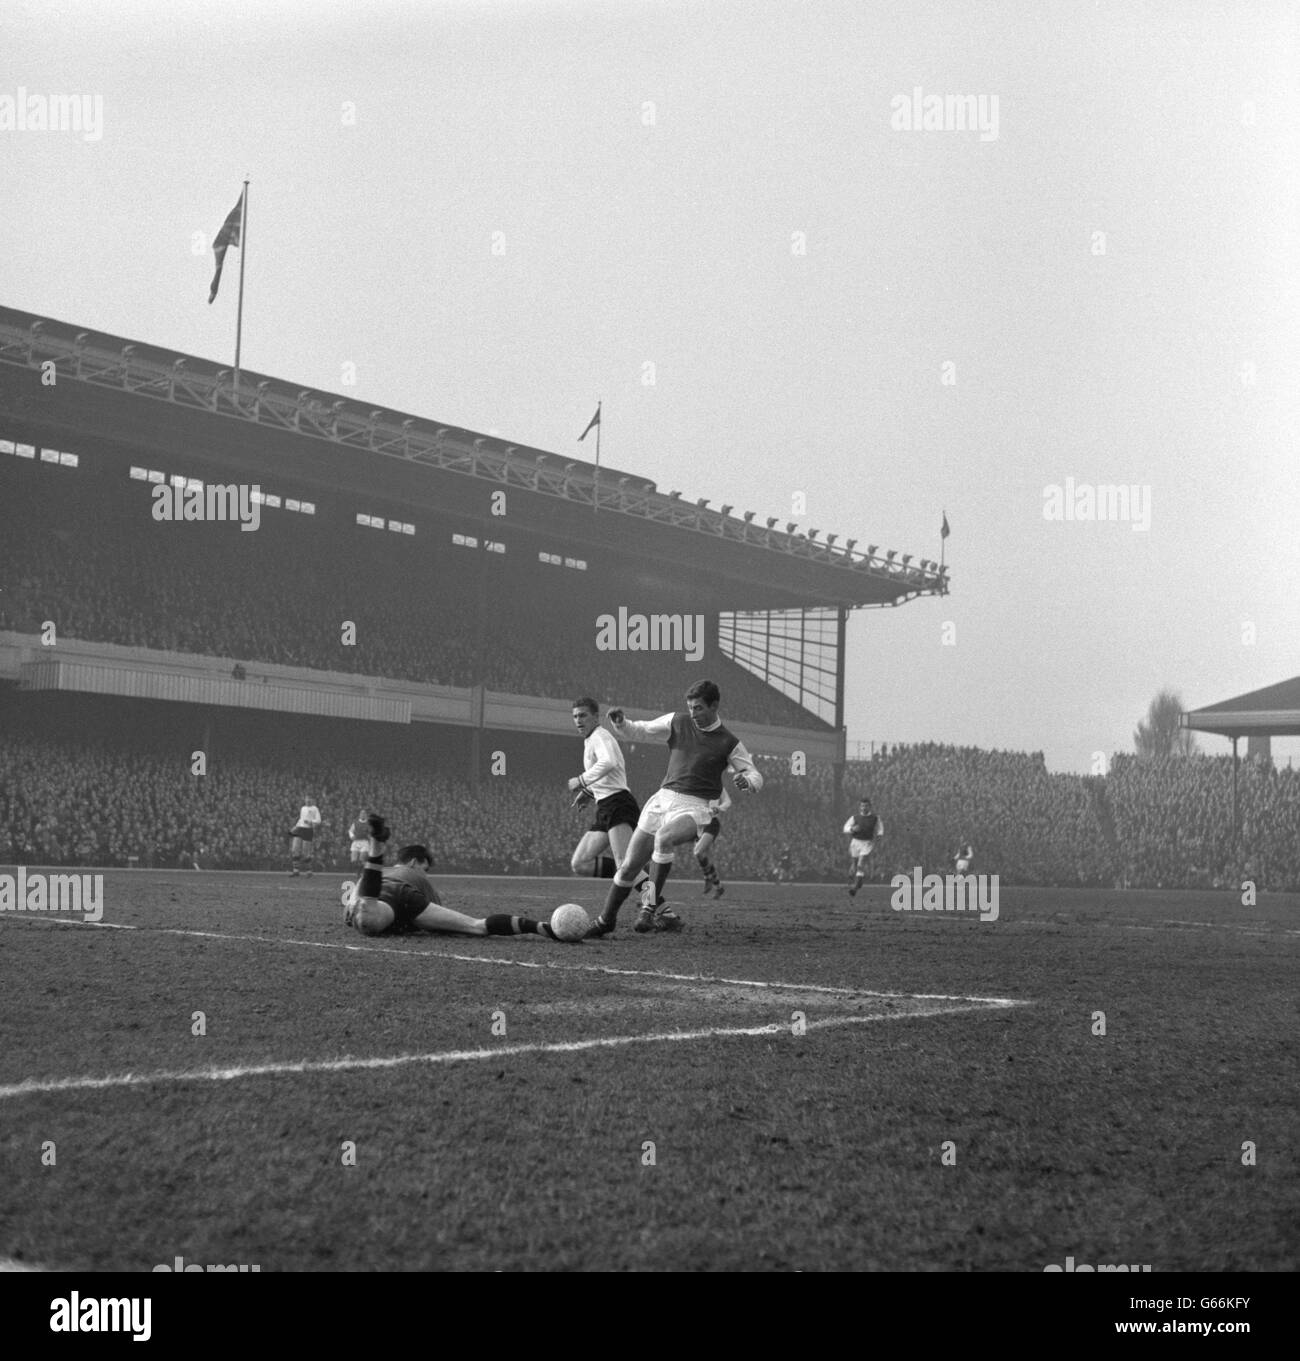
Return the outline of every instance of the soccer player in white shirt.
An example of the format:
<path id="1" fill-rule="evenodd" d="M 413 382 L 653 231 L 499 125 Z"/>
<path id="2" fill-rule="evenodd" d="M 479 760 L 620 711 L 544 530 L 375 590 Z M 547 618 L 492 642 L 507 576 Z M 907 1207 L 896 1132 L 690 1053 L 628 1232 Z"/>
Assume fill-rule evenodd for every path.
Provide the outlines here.
<path id="1" fill-rule="evenodd" d="M 594 819 L 572 854 L 571 865 L 574 874 L 589 874 L 598 870 L 600 857 L 609 849 L 617 863 L 623 859 L 640 815 L 640 808 L 627 783 L 625 760 L 620 745 L 613 735 L 601 726 L 599 704 L 586 695 L 574 701 L 572 711 L 574 725 L 584 740 L 584 772 L 568 780 L 568 787 L 579 802 L 595 801 Z"/>
<path id="2" fill-rule="evenodd" d="M 298 862 L 300 858 L 307 862 L 307 874 L 311 874 L 310 866 L 312 845 L 316 829 L 321 825 L 322 817 L 312 795 L 306 795 L 297 822 L 291 832 L 291 867 L 289 873 L 295 876 L 299 874 Z"/>
<path id="3" fill-rule="evenodd" d="M 627 721 L 622 709 L 611 709 L 607 717 L 619 736 L 634 739 L 665 738 L 671 753 L 662 788 L 646 803 L 600 915 L 593 924 L 589 937 L 601 937 L 614 932 L 620 907 L 631 892 L 637 875 L 652 858 L 655 866 L 653 888 L 645 893 L 634 930 L 680 929 L 680 918 L 663 910 L 662 888 L 672 867 L 674 847 L 696 839 L 715 816 L 709 802 L 721 796 L 723 773 L 730 768 L 737 788 L 743 792 L 757 792 L 764 780 L 743 744 L 717 718 L 721 692 L 714 682 L 707 680 L 694 683 L 686 693 L 686 712 L 669 713 L 648 721 Z"/>

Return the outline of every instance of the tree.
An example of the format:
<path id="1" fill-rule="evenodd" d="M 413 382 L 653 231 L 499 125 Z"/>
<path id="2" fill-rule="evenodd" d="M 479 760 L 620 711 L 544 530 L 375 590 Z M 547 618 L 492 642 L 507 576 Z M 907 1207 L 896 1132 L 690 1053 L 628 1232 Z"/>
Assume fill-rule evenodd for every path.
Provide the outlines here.
<path id="1" fill-rule="evenodd" d="M 1197 749 L 1194 733 L 1180 727 L 1180 718 L 1184 707 L 1181 698 L 1176 692 L 1166 689 L 1160 691 L 1149 706 L 1146 719 L 1140 722 L 1134 733 L 1135 750 L 1138 756 L 1144 758 L 1161 758 L 1169 756 L 1185 756 L 1195 754 Z"/>

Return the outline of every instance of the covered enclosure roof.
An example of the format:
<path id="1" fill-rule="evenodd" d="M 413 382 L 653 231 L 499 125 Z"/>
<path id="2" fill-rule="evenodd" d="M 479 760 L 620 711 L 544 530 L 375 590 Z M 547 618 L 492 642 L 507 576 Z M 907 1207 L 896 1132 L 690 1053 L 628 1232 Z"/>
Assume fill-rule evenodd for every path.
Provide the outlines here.
<path id="1" fill-rule="evenodd" d="M 1183 714 L 1181 724 L 1184 728 L 1231 737 L 1249 736 L 1300 736 L 1300 675 L 1291 679 Z"/>
<path id="2" fill-rule="evenodd" d="M 0 306 L 0 414 L 27 421 L 50 441 L 94 434 L 125 444 L 181 450 L 191 459 L 216 460 L 224 470 L 295 477 L 300 484 L 344 491 L 370 490 L 379 476 L 391 495 L 416 505 L 485 518 L 488 490 L 510 490 L 523 519 L 576 545 L 598 547 L 687 581 L 707 580 L 720 608 L 745 611 L 896 606 L 919 597 L 948 594 L 948 567 L 922 557 L 825 535 L 785 519 L 660 490 L 650 477 L 531 447 L 246 370 L 238 376 L 215 362 Z M 58 388 L 42 386 L 43 366 L 57 366 Z"/>

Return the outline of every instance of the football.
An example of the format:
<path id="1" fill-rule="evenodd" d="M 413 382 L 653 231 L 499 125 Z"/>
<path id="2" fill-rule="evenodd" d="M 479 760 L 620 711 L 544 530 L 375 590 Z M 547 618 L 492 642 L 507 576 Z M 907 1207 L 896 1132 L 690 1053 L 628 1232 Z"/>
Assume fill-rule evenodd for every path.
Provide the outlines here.
<path id="1" fill-rule="evenodd" d="M 583 939 L 590 927 L 591 923 L 587 913 L 581 906 L 573 903 L 566 903 L 556 908 L 551 916 L 550 923 L 551 930 L 558 940 L 566 942 L 577 942 Z"/>

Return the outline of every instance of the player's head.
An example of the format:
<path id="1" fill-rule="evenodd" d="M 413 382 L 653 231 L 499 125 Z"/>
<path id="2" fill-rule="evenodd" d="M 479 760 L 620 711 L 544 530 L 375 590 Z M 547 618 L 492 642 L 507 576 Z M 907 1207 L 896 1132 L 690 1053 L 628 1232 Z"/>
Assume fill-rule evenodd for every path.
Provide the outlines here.
<path id="1" fill-rule="evenodd" d="M 575 726 L 584 738 L 590 735 L 599 724 L 600 711 L 597 702 L 589 696 L 583 696 L 574 701 L 572 707 L 572 715 Z"/>
<path id="2" fill-rule="evenodd" d="M 687 710 L 697 727 L 704 728 L 711 726 L 716 720 L 718 707 L 720 702 L 720 690 L 712 680 L 701 680 L 692 685 L 686 693 Z"/>
<path id="3" fill-rule="evenodd" d="M 434 861 L 428 847 L 422 844 L 409 844 L 400 849 L 397 856 L 397 863 L 404 865 L 410 865 L 416 868 L 427 870 L 432 868 Z"/>
<path id="4" fill-rule="evenodd" d="M 858 807 L 860 812 L 865 813 L 869 812 L 871 809 L 871 803 L 870 799 L 866 797 L 862 797 L 859 801 Z"/>

